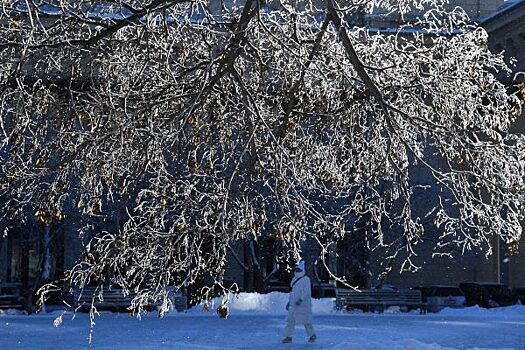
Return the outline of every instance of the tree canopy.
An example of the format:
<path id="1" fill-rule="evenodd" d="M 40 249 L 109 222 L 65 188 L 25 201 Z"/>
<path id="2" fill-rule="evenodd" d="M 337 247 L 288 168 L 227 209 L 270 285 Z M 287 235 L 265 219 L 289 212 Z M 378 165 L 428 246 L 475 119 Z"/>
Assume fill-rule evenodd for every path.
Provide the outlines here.
<path id="1" fill-rule="evenodd" d="M 228 247 L 234 241 L 269 236 L 282 239 L 288 251 L 299 255 L 303 239 L 313 239 L 324 252 L 330 243 L 355 232 L 355 223 L 367 218 L 367 243 L 372 247 L 394 244 L 408 253 L 427 231 L 414 207 L 413 194 L 431 188 L 434 206 L 425 213 L 440 233 L 437 250 L 453 243 L 464 250 L 482 247 L 490 252 L 492 236 L 510 243 L 520 241 L 525 199 L 525 144 L 523 136 L 510 134 L 506 130 L 521 112 L 520 100 L 495 78 L 496 72 L 510 72 L 501 55 L 488 51 L 486 31 L 472 24 L 461 9 L 450 10 L 439 0 L 271 1 L 130 0 L 93 2 L 75 1 L 3 0 L 0 12 L 0 190 L 10 216 L 31 208 L 43 222 L 75 213 L 85 220 L 87 231 L 93 218 L 117 223 L 114 229 L 94 233 L 82 260 L 67 274 L 68 281 L 83 285 L 109 275 L 111 282 L 127 289 L 140 288 L 134 308 L 166 296 L 166 285 L 190 285 L 206 275 L 221 284 Z M 405 15 L 413 11 L 421 15 L 400 27 L 383 30 L 356 26 L 351 19 L 362 13 Z M 401 232 L 402 246 L 388 239 L 387 231 L 396 228 Z M 418 179 L 414 169 L 424 169 L 431 176 Z"/>

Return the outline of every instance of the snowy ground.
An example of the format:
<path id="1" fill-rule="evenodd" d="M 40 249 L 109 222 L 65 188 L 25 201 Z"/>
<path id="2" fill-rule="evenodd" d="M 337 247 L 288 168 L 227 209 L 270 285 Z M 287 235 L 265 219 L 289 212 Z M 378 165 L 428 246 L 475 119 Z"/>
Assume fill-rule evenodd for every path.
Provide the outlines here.
<path id="1" fill-rule="evenodd" d="M 268 295 L 244 294 L 239 298 L 233 299 L 230 305 L 231 313 L 227 320 L 218 318 L 213 312 L 204 313 L 201 306 L 184 313 L 172 313 L 160 320 L 153 312 L 138 320 L 125 314 L 102 313 L 96 320 L 92 338 L 91 349 L 192 349 L 200 350 L 223 349 L 287 349 L 381 350 L 507 349 L 525 350 L 525 305 L 489 310 L 473 308 L 443 311 L 437 314 L 402 313 L 395 310 L 389 310 L 382 314 L 333 312 L 331 300 L 318 301 L 314 303 L 314 325 L 319 340 L 314 344 L 307 344 L 304 329 L 297 327 L 293 344 L 280 344 L 282 330 L 284 326 L 286 295 L 278 292 Z M 55 328 L 52 323 L 60 313 L 54 313 L 27 316 L 19 315 L 0 314 L 0 349 L 89 349 L 88 339 L 90 332 L 88 318 L 86 314 L 77 314 L 73 319 L 71 314 L 66 313 L 60 326 Z"/>

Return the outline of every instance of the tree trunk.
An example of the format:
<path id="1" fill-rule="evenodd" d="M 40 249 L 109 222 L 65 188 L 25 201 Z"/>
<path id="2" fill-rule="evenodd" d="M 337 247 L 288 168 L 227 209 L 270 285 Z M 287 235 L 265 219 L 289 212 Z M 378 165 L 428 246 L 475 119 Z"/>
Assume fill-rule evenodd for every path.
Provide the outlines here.
<path id="1" fill-rule="evenodd" d="M 4 238 L 4 229 L 3 231 L 4 225 L 4 219 L 2 218 L 0 218 L 0 258 L 1 260 L 1 255 L 3 251 L 4 243 L 5 239 Z M 3 266 L 1 267 L 3 270 L 1 274 L 0 272 L 0 276 L 5 273 L 6 279 L 6 281 L 8 277 L 7 276 L 8 272 L 7 268 L 9 265 L 10 264 L 6 261 L 7 265 L 6 263 L 7 266 Z M 7 260 L 7 255 L 6 258 Z"/>
<path id="2" fill-rule="evenodd" d="M 50 277 L 51 271 L 51 267 L 50 244 L 50 225 L 46 225 L 44 229 L 43 242 L 43 254 L 42 269 L 42 273 L 41 280 L 44 281 L 48 281 Z"/>
<path id="3" fill-rule="evenodd" d="M 249 242 L 245 241 L 244 244 L 244 264 L 247 268 L 244 272 L 244 287 L 246 292 L 250 292 L 254 290 L 254 266 L 253 261 L 251 257 Z"/>
<path id="4" fill-rule="evenodd" d="M 20 277 L 19 275 L 20 281 L 24 286 L 24 293 L 25 309 L 28 314 L 32 314 L 32 298 L 33 290 L 30 285 L 29 280 L 29 254 L 30 248 L 28 242 L 24 239 L 20 241 L 19 247 L 24 253 L 20 254 Z"/>
<path id="5" fill-rule="evenodd" d="M 33 296 L 37 296 L 34 294 L 39 290 L 42 285 L 49 281 L 51 274 L 51 265 L 50 242 L 51 240 L 50 235 L 50 225 L 45 225 L 42 240 L 42 258 L 40 267 L 39 272 L 36 277 L 32 288 L 30 297 L 31 305 L 33 304 Z M 41 303 L 39 311 L 46 312 L 45 302 Z"/>

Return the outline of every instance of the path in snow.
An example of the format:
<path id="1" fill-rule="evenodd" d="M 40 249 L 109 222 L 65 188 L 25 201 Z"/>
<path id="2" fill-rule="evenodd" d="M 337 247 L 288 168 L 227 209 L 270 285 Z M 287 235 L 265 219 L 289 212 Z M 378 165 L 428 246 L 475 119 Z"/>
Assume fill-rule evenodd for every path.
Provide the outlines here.
<path id="1" fill-rule="evenodd" d="M 262 350 L 281 349 L 293 350 L 304 349 L 364 350 L 439 350 L 462 349 L 506 349 L 525 350 L 525 305 L 496 310 L 485 310 L 474 308 L 459 310 L 446 310 L 439 314 L 397 313 L 372 314 L 368 313 L 336 313 L 317 315 L 314 324 L 318 337 L 317 344 L 307 344 L 304 329 L 297 327 L 293 344 L 279 344 L 285 317 L 281 314 L 271 314 L 260 312 L 233 312 L 228 321 L 211 314 L 191 312 L 185 314 L 171 314 L 161 320 L 150 314 L 140 320 L 121 314 L 104 313 L 96 320 L 91 349 L 190 349 L 202 350 L 215 349 L 258 349 Z M 79 314 L 73 319 L 67 313 L 60 327 L 54 328 L 53 321 L 58 314 L 42 315 L 0 315 L 0 349 L 42 350 L 75 349 L 88 349 L 89 324 L 86 314 Z"/>

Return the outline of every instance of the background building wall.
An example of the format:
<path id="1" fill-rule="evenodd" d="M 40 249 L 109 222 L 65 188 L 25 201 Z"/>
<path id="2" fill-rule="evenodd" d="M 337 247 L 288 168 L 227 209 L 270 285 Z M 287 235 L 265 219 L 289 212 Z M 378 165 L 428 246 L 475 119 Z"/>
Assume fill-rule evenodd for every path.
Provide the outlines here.
<path id="1" fill-rule="evenodd" d="M 0 239 L 1 243 L 0 248 L 0 283 L 5 282 L 7 279 L 7 270 L 8 266 L 7 257 L 8 256 L 7 251 L 7 240 L 5 237 L 4 239 Z"/>
<path id="2" fill-rule="evenodd" d="M 230 252 L 227 253 L 227 264 L 224 276 L 224 279 L 227 281 L 235 282 L 240 290 L 245 290 L 244 272 L 244 266 L 239 263 L 245 261 L 244 251 L 243 247 L 244 243 L 239 241 L 232 245 L 232 249 L 234 253 Z M 232 255 L 235 254 L 235 257 Z"/>
<path id="3" fill-rule="evenodd" d="M 477 21 L 495 12 L 504 2 L 503 0 L 450 0 L 447 8 L 462 7 L 469 16 L 472 19 Z"/>
<path id="4" fill-rule="evenodd" d="M 505 58 L 514 72 L 525 72 L 525 1 L 515 1 L 507 1 L 507 5 L 498 12 L 487 18 L 481 24 L 486 30 L 489 36 L 488 47 L 495 53 L 504 52 Z M 513 286 L 525 286 L 525 240 L 523 236 L 517 246 L 517 251 L 512 255 L 503 257 L 503 271 L 508 274 L 508 283 Z M 525 85 L 522 85 L 523 92 L 521 96 L 524 110 L 522 114 L 511 127 L 510 132 L 525 134 Z M 516 76 L 512 75 L 501 75 L 500 79 L 507 83 L 510 91 L 515 91 L 515 84 L 525 84 L 525 74 Z M 522 223 L 523 231 L 525 233 L 525 223 Z"/>
<path id="5" fill-rule="evenodd" d="M 431 285 L 457 285 L 462 282 L 470 281 L 493 282 L 498 282 L 498 258 L 497 254 L 493 254 L 487 257 L 484 252 L 467 252 L 464 254 L 457 252 L 452 253 L 452 256 L 440 256 L 432 257 L 432 247 L 427 247 L 429 248 L 418 251 L 418 256 L 413 258 L 413 264 L 421 269 L 415 272 L 406 271 L 402 272 L 401 269 L 405 257 L 404 253 L 397 257 L 392 265 L 392 269 L 385 278 L 384 283 L 392 284 L 401 288 L 408 288 L 420 285 L 430 284 Z M 372 272 L 374 277 L 379 276 L 383 271 L 380 265 L 384 255 L 378 250 L 374 255 L 373 261 L 376 261 Z"/>

